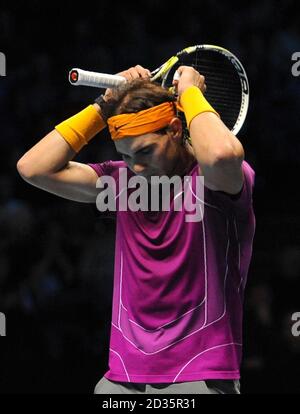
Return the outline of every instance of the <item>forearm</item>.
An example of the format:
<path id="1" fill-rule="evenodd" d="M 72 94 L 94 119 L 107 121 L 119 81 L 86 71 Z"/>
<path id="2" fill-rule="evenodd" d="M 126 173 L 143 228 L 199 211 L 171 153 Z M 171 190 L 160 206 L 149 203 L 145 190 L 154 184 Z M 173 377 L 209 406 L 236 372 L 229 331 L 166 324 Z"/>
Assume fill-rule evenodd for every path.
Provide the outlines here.
<path id="1" fill-rule="evenodd" d="M 18 161 L 17 168 L 20 174 L 25 178 L 29 179 L 40 176 L 46 176 L 57 172 L 64 168 L 76 155 L 76 154 L 98 131 L 102 129 L 100 110 L 98 105 L 94 104 L 95 112 L 84 114 L 84 119 L 81 115 L 78 120 L 76 115 L 60 124 L 53 130 L 23 155 L 23 157 Z M 94 124 L 90 127 L 89 122 Z M 75 118 L 75 124 L 73 118 Z"/>
<path id="2" fill-rule="evenodd" d="M 217 113 L 207 100 L 206 100 L 199 87 L 191 85 L 191 80 L 185 85 L 180 97 L 180 102 L 184 110 L 187 123 L 189 130 L 193 148 L 200 166 L 206 166 L 210 167 L 220 160 L 229 160 L 242 159 L 244 155 L 243 148 L 240 142 L 231 132 L 222 121 Z M 205 79 L 199 75 L 200 80 Z M 193 70 L 190 74 L 194 74 Z"/>
<path id="3" fill-rule="evenodd" d="M 243 146 L 222 121 L 214 109 L 206 100 L 200 90 L 199 86 L 203 85 L 204 78 L 191 68 L 184 69 L 185 75 L 180 90 L 180 102 L 183 108 L 188 126 L 194 153 L 200 167 L 201 173 L 205 178 L 205 185 L 212 190 L 225 192 L 231 194 L 236 194 L 241 190 L 243 183 L 242 162 L 244 158 L 244 153 Z M 190 78 L 195 75 L 194 79 Z"/>
<path id="4" fill-rule="evenodd" d="M 76 153 L 55 129 L 54 129 L 23 155 L 21 159 L 18 161 L 17 168 L 19 172 L 24 178 L 31 179 L 37 176 L 42 176 L 54 173 L 65 167 L 69 161 L 75 157 Z"/>

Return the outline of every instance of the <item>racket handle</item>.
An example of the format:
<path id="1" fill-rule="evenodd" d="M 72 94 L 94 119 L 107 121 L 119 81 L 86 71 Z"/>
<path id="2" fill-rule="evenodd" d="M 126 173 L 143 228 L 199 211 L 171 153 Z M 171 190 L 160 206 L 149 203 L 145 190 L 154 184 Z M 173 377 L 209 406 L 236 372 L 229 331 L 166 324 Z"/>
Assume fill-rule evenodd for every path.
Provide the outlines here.
<path id="1" fill-rule="evenodd" d="M 118 75 L 114 75 L 94 72 L 82 70 L 83 69 L 73 68 L 69 73 L 69 81 L 72 85 L 77 86 L 87 86 L 101 88 L 113 88 L 127 81 L 124 77 Z"/>

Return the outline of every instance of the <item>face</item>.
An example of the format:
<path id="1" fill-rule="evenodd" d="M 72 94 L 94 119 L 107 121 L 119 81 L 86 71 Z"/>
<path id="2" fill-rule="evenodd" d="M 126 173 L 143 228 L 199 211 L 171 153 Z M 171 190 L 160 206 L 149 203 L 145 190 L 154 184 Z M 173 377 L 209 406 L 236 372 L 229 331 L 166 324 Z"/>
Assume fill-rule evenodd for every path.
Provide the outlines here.
<path id="1" fill-rule="evenodd" d="M 115 142 L 116 150 L 122 155 L 123 159 L 127 164 L 130 170 L 136 174 L 144 177 L 149 181 L 151 180 L 151 176 L 160 176 L 165 175 L 170 176 L 175 175 L 174 172 L 178 166 L 178 163 L 181 156 L 182 148 L 176 134 L 171 131 L 163 135 L 152 133 L 145 134 L 137 137 L 124 138 Z"/>

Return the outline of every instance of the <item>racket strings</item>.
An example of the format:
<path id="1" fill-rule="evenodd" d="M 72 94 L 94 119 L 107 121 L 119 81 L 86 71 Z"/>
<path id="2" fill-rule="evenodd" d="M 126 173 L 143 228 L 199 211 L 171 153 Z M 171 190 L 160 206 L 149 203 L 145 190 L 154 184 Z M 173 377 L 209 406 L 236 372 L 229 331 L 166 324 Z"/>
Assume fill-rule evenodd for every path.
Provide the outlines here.
<path id="1" fill-rule="evenodd" d="M 220 53 L 208 51 L 198 51 L 186 56 L 183 63 L 182 59 L 180 63 L 193 67 L 205 77 L 205 82 L 207 86 L 206 94 L 206 98 L 219 114 L 221 118 L 228 128 L 232 129 L 238 117 L 240 111 L 242 95 L 241 90 L 241 84 L 239 76 L 235 68 L 229 59 Z"/>
<path id="2" fill-rule="evenodd" d="M 201 48 L 197 48 L 187 52 L 177 54 L 178 62 L 173 65 L 171 70 L 169 66 L 166 74 L 162 74 L 164 87 L 171 88 L 174 74 L 178 67 L 184 65 L 193 67 L 201 74 L 205 77 L 205 82 L 207 87 L 205 95 L 209 102 L 219 114 L 222 120 L 229 129 L 233 130 L 244 113 L 244 106 L 247 107 L 247 98 L 243 92 L 241 84 L 241 79 L 237 69 L 233 62 L 234 57 L 225 54 L 216 50 L 210 50 Z M 185 125 L 184 114 L 180 113 L 179 115 Z M 185 135 L 188 140 L 188 131 L 186 127 Z"/>

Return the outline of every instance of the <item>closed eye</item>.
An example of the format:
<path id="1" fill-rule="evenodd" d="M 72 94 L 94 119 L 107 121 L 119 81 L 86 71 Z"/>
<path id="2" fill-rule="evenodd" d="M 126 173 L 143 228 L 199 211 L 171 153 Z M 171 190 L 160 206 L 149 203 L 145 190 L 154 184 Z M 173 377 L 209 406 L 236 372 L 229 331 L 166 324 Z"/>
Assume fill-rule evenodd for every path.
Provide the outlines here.
<path id="1" fill-rule="evenodd" d="M 143 155 L 150 154 L 153 150 L 155 146 L 156 145 L 151 144 L 153 145 L 148 145 L 148 146 L 141 149 L 136 152 L 135 154 L 139 155 L 139 154 Z"/>
<path id="2" fill-rule="evenodd" d="M 150 148 L 147 148 L 143 149 L 137 152 L 139 153 L 136 154 L 141 155 L 139 154 L 144 155 L 148 154 L 152 151 L 151 150 Z"/>
<path id="3" fill-rule="evenodd" d="M 134 156 L 145 155 L 150 154 L 152 152 L 153 146 L 154 145 L 150 145 L 146 147 L 139 150 L 134 153 Z M 124 158 L 131 158 L 131 156 L 127 154 L 122 153 L 118 151 L 117 152 Z"/>

